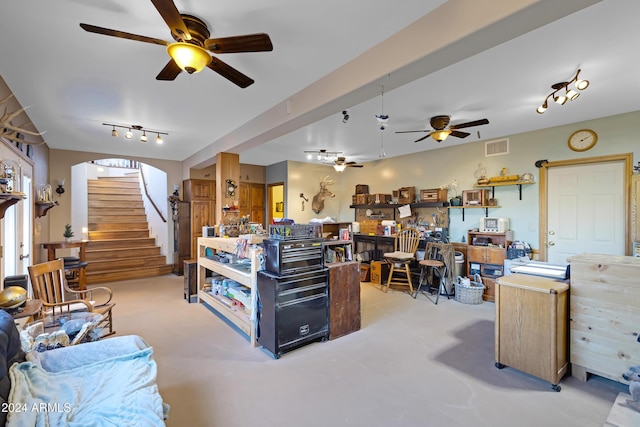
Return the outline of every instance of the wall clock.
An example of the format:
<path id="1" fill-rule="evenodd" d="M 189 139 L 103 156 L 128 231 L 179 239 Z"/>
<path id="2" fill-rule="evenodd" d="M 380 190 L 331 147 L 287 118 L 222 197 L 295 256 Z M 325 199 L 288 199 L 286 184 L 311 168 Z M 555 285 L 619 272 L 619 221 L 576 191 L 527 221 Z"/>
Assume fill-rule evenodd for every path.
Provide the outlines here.
<path id="1" fill-rule="evenodd" d="M 581 152 L 586 151 L 590 149 L 596 144 L 598 137 L 596 132 L 592 130 L 588 129 L 582 129 L 574 132 L 568 139 L 568 147 L 574 151 Z"/>

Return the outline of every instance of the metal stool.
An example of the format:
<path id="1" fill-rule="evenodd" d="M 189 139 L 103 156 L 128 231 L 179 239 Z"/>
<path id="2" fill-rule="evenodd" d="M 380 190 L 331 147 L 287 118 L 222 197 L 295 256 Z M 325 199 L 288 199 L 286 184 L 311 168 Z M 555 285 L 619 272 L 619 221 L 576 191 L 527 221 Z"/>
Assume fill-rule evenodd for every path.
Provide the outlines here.
<path id="1" fill-rule="evenodd" d="M 444 282 L 447 272 L 447 266 L 443 261 L 441 255 L 436 252 L 428 259 L 418 261 L 421 268 L 419 283 L 413 297 L 415 299 L 420 291 L 424 283 L 427 282 L 428 287 L 427 298 L 431 300 L 429 297 L 430 292 L 433 287 L 433 281 L 435 277 L 439 277 L 439 284 L 436 291 L 437 293 L 434 303 L 437 305 L 439 299 L 440 293 L 444 291 L 449 300 L 450 297 L 444 286 Z M 431 275 L 431 280 L 429 280 L 429 275 Z"/>

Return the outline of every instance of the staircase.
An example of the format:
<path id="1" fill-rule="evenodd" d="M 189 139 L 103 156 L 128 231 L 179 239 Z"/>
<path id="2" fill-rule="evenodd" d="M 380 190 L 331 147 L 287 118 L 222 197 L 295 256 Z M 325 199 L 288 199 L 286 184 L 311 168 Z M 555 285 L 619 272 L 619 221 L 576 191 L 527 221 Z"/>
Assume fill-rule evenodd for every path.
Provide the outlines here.
<path id="1" fill-rule="evenodd" d="M 88 264 L 86 272 L 87 284 L 93 284 L 170 274 L 173 266 L 167 264 L 165 256 L 161 254 L 161 248 L 155 244 L 155 239 L 151 237 L 143 203 L 137 174 L 124 177 L 104 177 L 88 181 L 88 229 L 89 241 L 86 248 L 86 260 Z"/>

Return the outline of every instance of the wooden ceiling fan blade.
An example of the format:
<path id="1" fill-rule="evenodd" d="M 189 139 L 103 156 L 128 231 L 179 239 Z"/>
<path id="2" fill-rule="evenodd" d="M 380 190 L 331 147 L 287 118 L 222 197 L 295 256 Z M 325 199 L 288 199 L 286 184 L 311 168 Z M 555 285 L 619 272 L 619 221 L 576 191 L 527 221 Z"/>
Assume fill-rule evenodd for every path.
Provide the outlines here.
<path id="1" fill-rule="evenodd" d="M 396 134 L 401 133 L 407 133 L 424 132 L 431 132 L 431 130 L 410 130 L 408 131 L 397 131 L 395 132 Z"/>
<path id="2" fill-rule="evenodd" d="M 245 35 L 211 39 L 205 40 L 204 47 L 209 50 L 216 53 L 227 53 L 250 52 L 272 51 L 273 47 L 272 43 L 268 35 L 264 33 L 257 33 Z"/>
<path id="3" fill-rule="evenodd" d="M 418 139 L 419 140 L 414 141 L 415 143 L 420 142 L 428 138 L 429 137 L 430 137 L 432 132 L 430 132 L 430 133 L 423 137 Z"/>
<path id="4" fill-rule="evenodd" d="M 348 164 L 347 162 L 347 167 L 351 167 L 362 168 L 364 165 L 351 162 L 349 162 Z"/>
<path id="5" fill-rule="evenodd" d="M 138 35 L 121 31 L 109 29 L 88 24 L 81 23 L 80 25 L 85 31 L 93 33 L 111 36 L 120 38 L 149 43 L 167 46 L 169 42 L 159 39 Z"/>
<path id="6" fill-rule="evenodd" d="M 254 80 L 213 56 L 211 62 L 206 66 L 221 75 L 240 87 L 245 88 L 249 86 L 254 83 Z"/>
<path id="7" fill-rule="evenodd" d="M 170 60 L 156 77 L 157 80 L 169 81 L 173 81 L 180 73 L 182 71 L 172 58 Z"/>
<path id="8" fill-rule="evenodd" d="M 476 126 L 489 124 L 489 121 L 485 118 L 486 119 L 482 119 L 470 122 L 454 125 L 450 126 L 450 129 L 458 129 Z"/>
<path id="9" fill-rule="evenodd" d="M 458 131 L 456 130 L 451 130 L 450 136 L 452 136 L 460 138 L 464 138 L 470 135 L 470 133 Z"/>
<path id="10" fill-rule="evenodd" d="M 154 6 L 162 17 L 171 30 L 172 34 L 176 35 L 180 39 L 184 41 L 191 40 L 191 35 L 180 13 L 172 0 L 151 0 Z"/>

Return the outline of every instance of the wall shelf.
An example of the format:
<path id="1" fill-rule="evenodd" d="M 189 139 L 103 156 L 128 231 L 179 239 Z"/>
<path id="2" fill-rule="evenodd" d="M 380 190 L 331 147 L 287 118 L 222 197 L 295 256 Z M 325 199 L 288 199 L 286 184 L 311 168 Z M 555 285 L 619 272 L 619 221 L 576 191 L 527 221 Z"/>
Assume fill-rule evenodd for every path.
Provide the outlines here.
<path id="1" fill-rule="evenodd" d="M 0 193 L 0 219 L 4 218 L 6 210 L 11 206 L 22 200 L 26 199 L 26 195 L 22 193 Z"/>
<path id="2" fill-rule="evenodd" d="M 48 210 L 55 206 L 59 205 L 58 204 L 57 202 L 35 202 L 35 216 L 38 218 L 45 216 L 47 214 Z"/>
<path id="3" fill-rule="evenodd" d="M 465 219 L 465 212 L 464 214 L 465 209 L 479 209 L 477 208 L 485 209 L 485 217 L 488 217 L 488 209 L 491 208 L 499 208 L 502 206 L 491 206 L 471 205 L 468 205 L 464 206 L 450 206 L 447 208 L 452 209 L 462 209 L 462 221 L 466 220 Z"/>
<path id="4" fill-rule="evenodd" d="M 533 184 L 536 182 L 524 181 L 510 181 L 508 182 L 500 182 L 485 184 L 478 184 L 474 185 L 474 188 L 491 188 L 492 193 L 491 194 L 491 198 L 495 197 L 495 186 L 513 186 L 517 185 L 519 189 L 519 200 L 522 200 L 522 185 L 528 185 Z"/>

